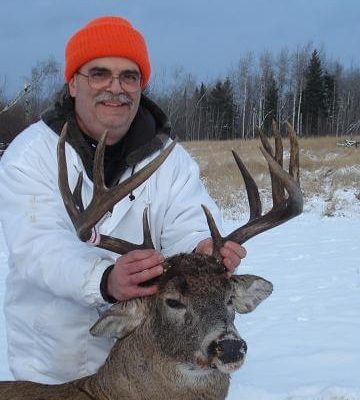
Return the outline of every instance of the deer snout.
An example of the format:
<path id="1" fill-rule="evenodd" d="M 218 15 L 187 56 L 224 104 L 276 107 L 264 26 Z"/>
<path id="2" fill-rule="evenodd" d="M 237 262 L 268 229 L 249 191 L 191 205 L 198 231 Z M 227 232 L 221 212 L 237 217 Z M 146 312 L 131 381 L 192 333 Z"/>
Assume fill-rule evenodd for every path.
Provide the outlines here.
<path id="1" fill-rule="evenodd" d="M 222 340 L 217 342 L 214 346 L 215 355 L 224 363 L 232 363 L 237 362 L 245 357 L 247 350 L 247 346 L 245 341 L 240 339 L 228 339 Z"/>
<path id="2" fill-rule="evenodd" d="M 243 339 L 239 338 L 230 337 L 226 337 L 214 341 L 209 345 L 208 352 L 208 357 L 212 360 L 211 365 L 216 368 L 225 373 L 230 373 L 241 367 L 244 361 L 246 355 L 247 349 L 246 343 Z"/>

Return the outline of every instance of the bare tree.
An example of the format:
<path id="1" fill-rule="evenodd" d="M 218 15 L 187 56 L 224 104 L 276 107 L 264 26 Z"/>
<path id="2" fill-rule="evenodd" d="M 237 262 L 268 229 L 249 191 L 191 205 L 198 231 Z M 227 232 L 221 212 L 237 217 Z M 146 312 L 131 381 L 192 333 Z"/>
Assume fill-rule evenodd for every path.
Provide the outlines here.
<path id="1" fill-rule="evenodd" d="M 278 99 L 277 114 L 276 119 L 278 122 L 278 127 L 280 128 L 281 121 L 290 119 L 286 109 L 288 89 L 289 88 L 290 72 L 290 57 L 288 48 L 283 48 L 277 56 L 275 63 L 275 79 L 277 83 L 278 93 Z M 291 122 L 294 124 L 294 121 Z"/>
<path id="2" fill-rule="evenodd" d="M 305 74 L 307 65 L 310 58 L 310 53 L 312 45 L 309 42 L 304 48 L 298 48 L 292 57 L 292 80 L 293 86 L 292 95 L 293 99 L 292 116 L 291 120 L 293 125 L 296 129 L 300 137 L 302 135 L 301 116 L 301 111 L 303 98 L 303 94 L 305 82 Z"/>
<path id="3" fill-rule="evenodd" d="M 194 111 L 192 101 L 194 92 L 196 87 L 196 83 L 192 74 L 186 72 L 183 67 L 178 66 L 172 69 L 169 73 L 165 70 L 155 76 L 148 90 L 148 94 L 154 98 L 167 114 L 171 123 L 172 129 L 174 134 L 183 140 L 192 140 L 193 134 L 191 128 L 193 125 Z"/>
<path id="4" fill-rule="evenodd" d="M 246 138 L 246 132 L 247 110 L 249 106 L 248 102 L 251 82 L 251 76 L 254 58 L 253 54 L 250 52 L 244 56 L 240 59 L 239 63 L 238 68 L 233 75 L 234 83 L 235 100 L 239 105 L 241 124 L 241 138 Z"/>
<path id="5" fill-rule="evenodd" d="M 41 113 L 50 103 L 54 95 L 60 88 L 63 82 L 60 72 L 60 66 L 54 59 L 50 58 L 47 60 L 39 63 L 32 69 L 31 76 L 25 79 L 24 88 L 19 91 L 16 96 L 5 105 L 0 111 L 0 123 L 2 135 L 8 143 L 21 131 L 29 124 L 39 119 Z"/>

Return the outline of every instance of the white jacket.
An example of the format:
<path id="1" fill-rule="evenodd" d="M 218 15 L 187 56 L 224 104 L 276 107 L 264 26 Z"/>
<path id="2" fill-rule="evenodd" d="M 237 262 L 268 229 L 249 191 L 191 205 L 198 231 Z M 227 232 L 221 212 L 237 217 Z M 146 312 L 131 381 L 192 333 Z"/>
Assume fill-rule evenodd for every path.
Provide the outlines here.
<path id="1" fill-rule="evenodd" d="M 7 325 L 8 352 L 10 369 L 16 379 L 29 380 L 47 383 L 59 383 L 94 373 L 107 357 L 113 341 L 105 338 L 94 338 L 89 333 L 89 329 L 96 321 L 102 308 L 106 305 L 100 293 L 99 284 L 104 270 L 116 259 L 117 255 L 82 242 L 78 238 L 64 207 L 58 188 L 56 151 L 58 136 L 43 121 L 30 126 L 15 139 L 6 151 L 0 162 L 0 218 L 9 252 L 9 270 L 4 309 Z M 205 190 L 199 178 L 198 166 L 180 144 L 176 146 L 167 160 L 150 178 L 133 192 L 136 200 L 132 201 L 127 197 L 115 205 L 111 216 L 102 223 L 99 232 L 137 243 L 142 243 L 142 215 L 145 207 L 149 207 L 149 219 L 152 237 L 156 248 L 166 256 L 191 251 L 199 241 L 209 236 L 206 220 L 199 204 L 205 204 L 211 209 L 217 222 L 221 224 L 218 209 Z M 79 172 L 84 169 L 79 156 L 71 146 L 66 143 L 66 153 L 70 186 L 74 188 Z M 83 200 L 86 206 L 91 198 L 93 185 L 84 171 Z M 137 170 L 154 158 L 156 154 L 137 166 Z M 123 179 L 130 175 L 130 171 L 125 172 Z"/>

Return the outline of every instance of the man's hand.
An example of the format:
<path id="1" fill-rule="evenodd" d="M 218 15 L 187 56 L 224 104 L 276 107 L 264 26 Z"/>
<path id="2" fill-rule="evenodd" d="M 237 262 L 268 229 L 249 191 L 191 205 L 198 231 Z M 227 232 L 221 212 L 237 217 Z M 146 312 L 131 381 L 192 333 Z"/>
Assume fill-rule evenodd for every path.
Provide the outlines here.
<path id="1" fill-rule="evenodd" d="M 107 293 L 119 301 L 125 300 L 137 297 L 149 296 L 157 292 L 158 287 L 155 285 L 148 287 L 142 287 L 138 285 L 162 274 L 163 272 L 162 262 L 164 261 L 164 257 L 158 251 L 149 249 L 150 250 L 134 250 L 118 258 L 112 271 L 110 272 L 107 283 Z"/>
<path id="2" fill-rule="evenodd" d="M 222 257 L 222 261 L 227 271 L 227 276 L 231 277 L 235 269 L 240 263 L 242 259 L 246 257 L 246 251 L 244 247 L 235 242 L 230 241 L 226 241 L 224 245 L 220 250 L 220 254 Z M 213 243 L 211 238 L 209 238 L 199 242 L 196 248 L 195 252 L 201 254 L 211 255 L 213 251 Z"/>

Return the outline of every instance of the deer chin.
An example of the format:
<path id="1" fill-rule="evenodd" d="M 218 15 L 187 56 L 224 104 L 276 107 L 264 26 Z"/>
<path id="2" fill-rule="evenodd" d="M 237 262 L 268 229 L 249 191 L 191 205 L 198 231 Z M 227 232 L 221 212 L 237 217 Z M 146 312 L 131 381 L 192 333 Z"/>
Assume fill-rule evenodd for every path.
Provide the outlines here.
<path id="1" fill-rule="evenodd" d="M 214 359 L 212 363 L 212 368 L 216 368 L 217 369 L 221 372 L 225 374 L 230 374 L 234 372 L 239 369 L 243 365 L 245 358 L 244 356 L 244 358 L 236 362 L 232 362 L 224 364 L 220 359 Z"/>
<path id="2" fill-rule="evenodd" d="M 226 374 L 230 374 L 234 372 L 240 368 L 243 364 L 245 360 L 245 355 L 239 360 L 234 362 L 230 362 L 224 363 L 221 359 L 217 357 L 213 357 L 209 358 L 198 352 L 195 358 L 195 365 L 188 364 L 186 367 L 188 372 L 198 371 L 199 372 L 203 371 L 204 372 L 214 372 L 215 369 L 222 373 Z"/>

